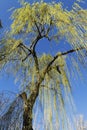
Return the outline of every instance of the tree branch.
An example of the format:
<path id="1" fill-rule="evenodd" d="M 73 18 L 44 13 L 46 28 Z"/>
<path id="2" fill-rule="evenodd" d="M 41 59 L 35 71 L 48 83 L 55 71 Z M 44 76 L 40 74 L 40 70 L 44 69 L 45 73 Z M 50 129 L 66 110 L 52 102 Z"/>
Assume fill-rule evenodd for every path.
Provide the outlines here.
<path id="1" fill-rule="evenodd" d="M 84 47 L 80 47 L 80 48 L 73 49 L 65 52 L 63 52 L 59 54 L 58 54 L 55 56 L 54 57 L 49 63 L 46 68 L 45 68 L 43 73 L 44 75 L 42 76 L 46 76 L 45 75 L 49 70 L 49 69 L 54 62 L 59 56 L 63 56 L 69 54 L 80 50 L 85 49 Z"/>
<path id="2" fill-rule="evenodd" d="M 72 53 L 78 51 L 85 49 L 84 47 L 82 47 L 74 49 L 61 53 L 61 55 L 68 55 L 66 54 Z"/>
<path id="3" fill-rule="evenodd" d="M 37 55 L 35 49 L 37 43 L 41 38 L 42 37 L 38 36 L 35 41 L 33 48 L 33 54 L 32 52 L 35 63 L 37 73 L 39 74 L 39 67 Z"/>
<path id="4" fill-rule="evenodd" d="M 35 21 L 35 25 L 39 34 L 40 37 L 41 35 L 41 33 L 38 26 L 36 22 Z"/>
<path id="5" fill-rule="evenodd" d="M 28 53 L 24 59 L 22 59 L 22 62 L 24 62 L 31 54 L 32 53 Z"/>
<path id="6" fill-rule="evenodd" d="M 22 43 L 18 46 L 21 47 L 26 54 L 26 57 L 23 59 L 22 60 L 23 63 L 28 57 L 29 56 L 32 54 L 32 50 L 27 47 L 27 46 Z M 26 51 L 27 49 L 29 53 L 28 52 L 28 55 Z M 26 50 L 25 50 L 25 49 L 26 49 Z"/>
<path id="7" fill-rule="evenodd" d="M 22 46 L 23 47 L 30 52 L 32 52 L 31 49 L 30 49 L 25 45 L 22 43 L 21 42 L 19 46 Z"/>

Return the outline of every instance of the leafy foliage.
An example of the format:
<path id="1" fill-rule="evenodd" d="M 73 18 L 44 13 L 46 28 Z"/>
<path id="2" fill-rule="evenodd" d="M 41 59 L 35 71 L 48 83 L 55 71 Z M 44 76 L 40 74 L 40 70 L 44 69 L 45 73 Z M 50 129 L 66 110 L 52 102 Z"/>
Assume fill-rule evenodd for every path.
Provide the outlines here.
<path id="1" fill-rule="evenodd" d="M 4 65 L 5 65 L 4 69 L 8 71 L 8 67 L 9 68 L 9 72 L 14 73 L 15 76 L 17 81 L 19 81 L 23 91 L 29 92 L 28 95 L 29 96 L 34 92 L 38 91 L 37 87 L 36 89 L 36 85 L 38 82 L 39 89 L 39 93 L 38 97 L 42 106 L 44 110 L 45 116 L 46 120 L 45 129 L 48 129 L 48 124 L 50 124 L 50 129 L 54 129 L 52 125 L 54 120 L 54 116 L 56 112 L 56 122 L 58 122 L 58 126 L 59 126 L 59 122 L 63 120 L 66 121 L 66 97 L 68 102 L 69 101 L 71 100 L 71 96 L 68 94 L 71 92 L 71 88 L 67 75 L 66 68 L 65 70 L 66 62 L 66 58 L 63 56 L 70 53 L 75 52 L 83 54 L 83 49 L 87 49 L 86 44 L 87 40 L 86 35 L 87 37 L 87 10 L 82 9 L 77 3 L 74 3 L 72 10 L 69 11 L 63 8 L 61 3 L 52 3 L 38 2 L 31 4 L 24 2 L 21 8 L 16 9 L 13 14 L 12 16 L 13 22 L 11 26 L 11 30 L 10 31 L 2 41 L 0 44 L 0 65 L 2 69 Z M 73 50 L 68 51 L 64 52 L 58 52 L 57 55 L 53 56 L 50 54 L 46 54 L 38 55 L 36 49 L 37 44 L 42 38 L 46 38 L 50 41 L 54 40 L 58 42 L 60 39 L 65 38 L 73 49 Z M 64 125 L 65 121 L 61 124 Z M 65 128 L 66 130 L 67 128 L 68 124 Z M 57 129 L 59 128 L 55 128 L 55 130 Z M 50 109 L 49 111 L 47 110 Z"/>

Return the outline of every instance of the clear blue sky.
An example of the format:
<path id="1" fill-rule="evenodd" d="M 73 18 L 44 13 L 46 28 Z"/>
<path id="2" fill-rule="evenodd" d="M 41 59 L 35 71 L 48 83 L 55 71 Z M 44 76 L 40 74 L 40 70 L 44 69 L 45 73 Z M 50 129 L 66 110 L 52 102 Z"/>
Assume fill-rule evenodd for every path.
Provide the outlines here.
<path id="1" fill-rule="evenodd" d="M 86 75 L 87 68 L 86 70 L 81 68 L 82 73 L 85 80 L 82 82 L 79 76 L 77 80 L 76 80 L 72 78 L 71 78 L 73 86 L 73 91 L 74 101 L 76 105 L 78 113 L 81 114 L 83 114 L 86 120 L 87 120 L 87 73 Z M 0 3 L 0 19 L 2 20 L 3 28 L 8 28 L 11 22 L 10 19 L 11 12 L 8 11 L 9 8 L 16 7 L 14 8 L 19 7 L 19 5 L 17 1 L 18 0 L 1 0 Z M 1 76 L 3 77 L 1 78 L 0 79 L 0 91 L 7 90 L 15 92 L 19 91 L 18 90 L 18 86 L 14 84 L 14 81 L 12 77 Z M 60 0 L 64 3 L 64 7 L 67 7 L 69 10 L 71 7 L 71 6 L 75 0 Z M 82 3 L 83 8 L 86 8 L 87 10 L 87 3 L 83 4 Z M 45 43 L 43 46 L 39 46 L 44 49 L 45 49 L 46 45 Z M 44 0 L 47 2 L 51 2 L 53 0 Z M 33 0 L 26 0 L 30 2 Z M 54 0 L 57 2 L 58 2 L 58 0 Z M 87 2 L 87 0 L 84 1 Z M 55 51 L 57 51 L 56 49 Z"/>

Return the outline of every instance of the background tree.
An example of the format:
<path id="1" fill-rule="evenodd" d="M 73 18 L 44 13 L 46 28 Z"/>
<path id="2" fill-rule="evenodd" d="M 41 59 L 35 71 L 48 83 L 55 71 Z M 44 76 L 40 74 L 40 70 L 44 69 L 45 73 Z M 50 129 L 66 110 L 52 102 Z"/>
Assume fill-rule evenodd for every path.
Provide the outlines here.
<path id="1" fill-rule="evenodd" d="M 1 129 L 13 130 L 13 129 L 17 130 L 21 129 L 20 130 L 22 129 L 22 120 L 23 106 L 23 102 L 19 96 L 16 97 L 15 100 L 14 97 L 14 93 L 13 95 L 12 92 L 8 91 L 4 91 L 4 92 L 0 94 L 1 99 L 0 110 L 0 129 L 3 130 Z M 14 99 L 14 100 L 13 101 L 9 100 L 12 98 L 13 99 Z"/>
<path id="2" fill-rule="evenodd" d="M 61 3 L 52 3 L 38 2 L 31 4 L 24 2 L 21 7 L 15 10 L 12 16 L 13 22 L 9 34 L 5 34 L 5 36 L 0 44 L 0 65 L 1 69 L 6 70 L 9 74 L 10 72 L 15 75 L 16 79 L 20 84 L 22 88 L 22 93 L 20 95 L 24 102 L 23 122 L 23 126 L 22 130 L 33 130 L 32 122 L 33 116 L 32 112 L 33 110 L 34 105 L 37 98 L 40 102 L 43 109 L 44 116 L 44 120 L 46 120 L 45 127 L 43 128 L 48 129 L 49 127 L 53 130 L 54 126 L 52 124 L 55 120 L 56 119 L 58 123 L 58 125 L 56 124 L 57 128 L 54 128 L 58 130 L 59 125 L 59 121 L 60 123 L 62 120 L 62 129 L 66 129 L 68 125 L 64 127 L 64 121 L 67 122 L 66 113 L 66 104 L 65 106 L 66 99 L 70 101 L 70 97 L 71 87 L 67 76 L 67 72 L 65 68 L 67 64 L 66 63 L 67 54 L 73 53 L 74 52 L 81 55 L 85 54 L 86 50 L 87 34 L 87 10 L 82 9 L 77 3 L 74 3 L 73 8 L 69 11 L 63 8 Z M 43 39 L 44 41 L 45 37 L 50 42 L 56 41 L 59 47 L 59 41 L 63 38 L 66 42 L 67 48 L 68 49 L 63 52 L 61 52 L 61 47 L 60 49 L 60 53 L 58 50 L 57 54 L 52 55 L 52 53 L 45 53 L 39 54 L 37 50 L 38 46 Z M 54 42 L 55 47 L 56 47 L 56 43 Z"/>

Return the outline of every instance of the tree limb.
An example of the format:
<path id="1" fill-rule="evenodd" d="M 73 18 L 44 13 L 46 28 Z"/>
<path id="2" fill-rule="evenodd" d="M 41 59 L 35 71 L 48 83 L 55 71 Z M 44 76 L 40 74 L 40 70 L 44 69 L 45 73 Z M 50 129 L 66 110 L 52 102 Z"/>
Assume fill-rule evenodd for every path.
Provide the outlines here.
<path id="1" fill-rule="evenodd" d="M 41 33 L 38 26 L 36 22 L 35 21 L 35 25 L 39 34 L 40 37 L 41 35 Z"/>
<path id="2" fill-rule="evenodd" d="M 39 65 L 37 55 L 35 50 L 37 43 L 42 37 L 38 35 L 34 42 L 33 41 L 33 45 L 32 48 L 33 46 L 32 50 L 33 48 L 32 54 L 35 62 L 36 70 L 38 74 L 39 77 Z"/>
<path id="3" fill-rule="evenodd" d="M 59 54 L 58 54 L 55 56 L 54 57 L 49 63 L 45 69 L 43 73 L 44 73 L 44 75 L 48 72 L 50 67 L 55 61 L 59 56 L 63 56 L 69 54 L 80 50 L 85 49 L 84 47 L 80 47 L 80 48 L 73 49 L 65 52 L 63 52 Z"/>

